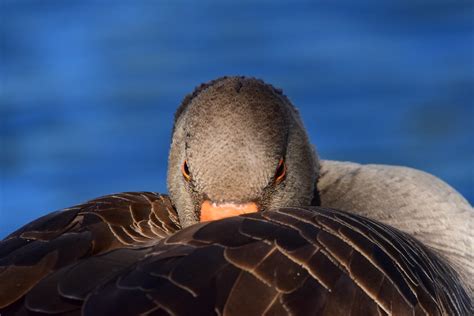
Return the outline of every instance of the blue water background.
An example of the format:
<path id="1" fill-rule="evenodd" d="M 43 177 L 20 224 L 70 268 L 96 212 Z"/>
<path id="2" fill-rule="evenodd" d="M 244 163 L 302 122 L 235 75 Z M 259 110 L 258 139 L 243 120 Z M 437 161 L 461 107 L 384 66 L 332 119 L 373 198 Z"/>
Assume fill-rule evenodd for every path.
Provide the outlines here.
<path id="1" fill-rule="evenodd" d="M 0 0 L 1 62 L 0 128 L 1 146 L 0 237 L 40 215 L 108 193 L 143 190 L 166 192 L 166 167 L 173 113 L 183 97 L 201 82 L 227 74 L 241 74 L 259 77 L 281 88 L 299 108 L 313 141 L 324 158 L 359 162 L 405 165 L 431 172 L 448 182 L 473 202 L 474 198 L 474 144 L 473 140 L 474 106 L 474 2 L 441 0 L 411 1 L 285 1 L 281 0 L 225 1 L 175 1 Z"/>

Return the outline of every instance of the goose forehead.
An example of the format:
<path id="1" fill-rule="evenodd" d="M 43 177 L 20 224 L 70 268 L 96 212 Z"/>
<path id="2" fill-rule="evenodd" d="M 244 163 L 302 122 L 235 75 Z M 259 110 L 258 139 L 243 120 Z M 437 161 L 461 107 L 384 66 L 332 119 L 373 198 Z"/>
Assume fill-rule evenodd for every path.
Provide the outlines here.
<path id="1" fill-rule="evenodd" d="M 214 113 L 209 120 L 197 120 L 193 115 L 193 124 L 187 124 L 185 141 L 186 155 L 193 173 L 206 174 L 212 174 L 214 178 L 221 178 L 220 172 L 233 172 L 232 177 L 248 177 L 253 171 L 252 178 L 259 182 L 268 181 L 269 172 L 273 170 L 279 159 L 285 155 L 287 142 L 288 128 L 284 116 L 278 116 L 274 119 L 256 119 L 251 113 L 246 115 L 240 111 L 224 113 L 220 109 L 218 113 Z"/>
<path id="2" fill-rule="evenodd" d="M 188 108 L 187 119 L 188 124 L 197 124 L 205 122 L 215 125 L 219 125 L 227 123 L 233 123 L 243 127 L 249 128 L 260 125 L 262 123 L 276 123 L 283 124 L 287 121 L 288 109 L 291 105 L 287 104 L 287 99 L 280 94 L 272 87 L 254 79 L 229 78 L 213 85 L 195 95 L 191 100 Z"/>
<path id="3" fill-rule="evenodd" d="M 251 131 L 256 135 L 261 134 L 263 135 L 268 134 L 272 136 L 279 134 L 287 126 L 288 122 L 287 114 L 284 108 L 278 104 L 254 104 L 236 101 L 226 103 L 212 103 L 210 102 L 194 104 L 191 105 L 186 120 L 186 125 L 198 133 L 209 133 L 232 131 L 240 130 L 244 131 Z"/>
<path id="4" fill-rule="evenodd" d="M 199 129 L 191 129 L 187 131 L 185 140 L 186 142 L 186 155 L 191 159 L 196 159 L 200 157 L 222 157 L 231 160 L 242 159 L 255 161 L 262 160 L 266 163 L 266 160 L 270 160 L 277 159 L 285 153 L 287 137 L 287 132 L 276 128 L 259 128 L 255 126 L 247 128 L 229 124 L 219 126 L 209 126 Z"/>
<path id="5" fill-rule="evenodd" d="M 191 148 L 201 147 L 227 150 L 232 149 L 233 155 L 240 151 L 244 152 L 247 150 L 254 151 L 258 149 L 265 151 L 281 150 L 287 139 L 289 124 L 288 111 L 281 102 L 266 102 L 256 103 L 241 95 L 228 101 L 204 98 L 192 103 L 186 116 L 186 121 L 185 125 L 187 146 Z"/>
<path id="6" fill-rule="evenodd" d="M 220 200 L 240 200 L 246 198 L 251 198 L 268 184 L 275 172 L 279 159 L 281 150 L 276 147 L 262 146 L 255 146 L 247 144 L 243 146 L 233 142 L 232 138 L 226 142 L 215 141 L 206 145 L 199 142 L 196 143 L 197 146 L 189 146 L 186 154 L 188 161 L 189 168 L 194 178 L 198 190 Z"/>

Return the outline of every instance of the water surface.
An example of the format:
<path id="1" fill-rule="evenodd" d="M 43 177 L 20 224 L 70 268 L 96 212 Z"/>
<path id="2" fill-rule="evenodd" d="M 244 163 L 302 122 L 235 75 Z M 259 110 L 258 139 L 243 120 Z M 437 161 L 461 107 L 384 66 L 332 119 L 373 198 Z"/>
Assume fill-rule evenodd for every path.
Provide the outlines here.
<path id="1" fill-rule="evenodd" d="M 280 0 L 264 1 L 90 1 L 2 0 L 0 11 L 1 47 L 1 75 L 0 118 L 1 154 L 0 237 L 40 215 L 108 193 L 143 190 L 165 192 L 166 167 L 173 113 L 183 97 L 200 83 L 227 74 L 241 74 L 260 77 L 282 89 L 299 108 L 312 140 L 323 158 L 372 163 L 407 165 L 433 173 L 448 182 L 474 202 L 473 133 L 474 67 L 473 60 L 474 10 L 472 1 L 286 1 Z"/>

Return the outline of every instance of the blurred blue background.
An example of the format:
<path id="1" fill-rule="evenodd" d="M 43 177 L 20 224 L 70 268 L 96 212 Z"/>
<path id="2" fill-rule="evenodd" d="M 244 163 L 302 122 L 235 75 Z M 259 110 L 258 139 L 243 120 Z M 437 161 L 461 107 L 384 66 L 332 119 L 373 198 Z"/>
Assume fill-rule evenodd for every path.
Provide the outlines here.
<path id="1" fill-rule="evenodd" d="M 183 97 L 200 83 L 227 74 L 240 74 L 259 77 L 281 88 L 299 108 L 313 141 L 324 158 L 362 162 L 405 165 L 431 172 L 448 182 L 473 202 L 474 190 L 473 102 L 474 98 L 474 1 L 429 0 L 423 1 L 352 1 L 254 0 L 250 1 L 176 0 L 94 1 L 0 0 L 1 58 L 0 134 L 1 138 L 0 168 L 1 172 L 0 237 L 40 215 L 108 193 L 143 190 L 166 192 L 166 167 L 173 113 Z"/>

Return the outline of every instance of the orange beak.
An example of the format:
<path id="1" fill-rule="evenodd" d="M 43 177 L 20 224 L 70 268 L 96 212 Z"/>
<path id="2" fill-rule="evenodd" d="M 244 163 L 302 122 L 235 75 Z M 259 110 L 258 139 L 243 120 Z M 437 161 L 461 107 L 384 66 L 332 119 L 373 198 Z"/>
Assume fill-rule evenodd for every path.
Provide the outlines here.
<path id="1" fill-rule="evenodd" d="M 207 200 L 202 203 L 201 208 L 200 222 L 217 220 L 229 217 L 236 216 L 244 214 L 257 212 L 258 210 L 257 204 L 253 202 L 245 203 L 241 204 L 229 203 L 216 204 Z"/>

